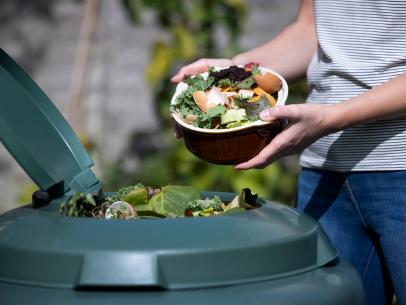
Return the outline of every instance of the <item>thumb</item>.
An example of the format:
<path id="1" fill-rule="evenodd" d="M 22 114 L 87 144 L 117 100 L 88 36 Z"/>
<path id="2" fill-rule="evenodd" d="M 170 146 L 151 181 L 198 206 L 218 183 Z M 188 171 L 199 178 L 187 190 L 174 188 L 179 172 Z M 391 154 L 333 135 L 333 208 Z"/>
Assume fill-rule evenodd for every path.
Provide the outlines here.
<path id="1" fill-rule="evenodd" d="M 278 119 L 285 119 L 294 120 L 298 117 L 298 112 L 295 106 L 297 105 L 289 105 L 287 106 L 277 106 L 265 109 L 261 112 L 260 111 L 260 116 L 261 120 L 266 121 L 272 121 Z"/>

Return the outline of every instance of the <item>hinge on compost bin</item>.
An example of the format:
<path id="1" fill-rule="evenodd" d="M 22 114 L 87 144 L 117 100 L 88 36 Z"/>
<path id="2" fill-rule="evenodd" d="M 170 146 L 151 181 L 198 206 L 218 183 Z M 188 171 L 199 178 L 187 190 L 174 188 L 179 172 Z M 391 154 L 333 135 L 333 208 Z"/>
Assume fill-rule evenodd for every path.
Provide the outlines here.
<path id="1" fill-rule="evenodd" d="M 61 197 L 64 195 L 64 181 L 60 181 L 46 190 L 41 190 L 35 191 L 32 195 L 32 207 L 35 208 L 40 208 L 49 204 L 53 199 Z"/>
<path id="2" fill-rule="evenodd" d="M 75 176 L 69 185 L 70 192 L 99 193 L 101 189 L 102 185 L 101 183 L 89 168 L 83 171 L 79 174 Z M 32 208 L 39 208 L 48 205 L 53 199 L 61 197 L 65 194 L 65 185 L 63 180 L 59 182 L 46 190 L 41 190 L 37 191 L 32 194 Z"/>
<path id="3" fill-rule="evenodd" d="M 71 191 L 76 192 L 94 193 L 98 193 L 101 190 L 102 186 L 101 182 L 99 180 L 90 169 L 91 168 L 88 168 L 83 171 L 74 177 L 70 184 L 69 184 Z"/>

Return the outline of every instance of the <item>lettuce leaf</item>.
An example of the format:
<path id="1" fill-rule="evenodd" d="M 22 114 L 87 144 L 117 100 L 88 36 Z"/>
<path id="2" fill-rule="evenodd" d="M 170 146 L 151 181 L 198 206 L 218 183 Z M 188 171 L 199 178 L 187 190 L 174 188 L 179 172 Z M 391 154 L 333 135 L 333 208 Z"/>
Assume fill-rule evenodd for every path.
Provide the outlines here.
<path id="1" fill-rule="evenodd" d="M 218 105 L 218 106 L 211 108 L 210 108 L 206 114 L 209 118 L 213 118 L 218 117 L 222 115 L 226 112 L 226 109 L 224 105 Z"/>
<path id="2" fill-rule="evenodd" d="M 195 200 L 200 199 L 200 192 L 195 188 L 191 186 L 183 186 L 169 185 L 162 188 L 160 193 L 156 194 L 150 199 L 149 203 L 152 207 L 153 211 L 161 215 L 173 217 L 182 217 L 186 208 L 187 208 L 189 202 Z"/>
<path id="3" fill-rule="evenodd" d="M 235 104 L 239 107 L 241 108 L 245 108 L 247 116 L 247 118 L 251 121 L 260 120 L 259 113 L 262 111 L 267 108 L 271 107 L 269 104 L 267 99 L 265 95 L 264 95 L 256 102 L 252 102 L 244 101 L 240 99 L 239 100 L 235 100 Z"/>

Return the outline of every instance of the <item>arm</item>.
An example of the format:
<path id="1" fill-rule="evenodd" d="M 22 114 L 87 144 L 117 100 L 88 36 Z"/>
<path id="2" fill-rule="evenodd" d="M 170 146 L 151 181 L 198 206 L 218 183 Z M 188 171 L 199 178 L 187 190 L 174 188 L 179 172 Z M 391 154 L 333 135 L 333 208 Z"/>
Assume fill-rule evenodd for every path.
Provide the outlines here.
<path id="1" fill-rule="evenodd" d="M 261 113 L 261 119 L 266 120 L 272 120 L 280 118 L 287 118 L 289 122 L 289 126 L 272 140 L 270 144 L 261 151 L 257 156 L 250 160 L 236 166 L 236 169 L 263 168 L 281 157 L 301 152 L 305 148 L 318 139 L 328 134 L 342 130 L 352 126 L 384 119 L 400 118 L 406 116 L 406 72 L 383 84 L 377 86 L 356 97 L 335 105 L 303 104 L 276 107 L 265 110 Z"/>
<path id="2" fill-rule="evenodd" d="M 304 76 L 308 65 L 317 47 L 313 14 L 313 0 L 302 0 L 299 9 L 296 20 L 273 39 L 263 45 L 249 51 L 240 54 L 231 59 L 201 59 L 189 65 L 183 67 L 172 79 L 173 82 L 178 82 L 182 80 L 185 75 L 191 75 L 207 71 L 207 66 L 219 66 L 221 67 L 233 65 L 242 65 L 252 62 L 258 62 L 263 66 L 269 67 L 277 71 L 289 81 L 295 80 Z"/>
<path id="3" fill-rule="evenodd" d="M 338 131 L 352 126 L 379 120 L 398 118 L 406 115 L 406 72 L 389 81 L 373 88 L 362 94 L 345 102 L 331 106 L 331 111 L 336 115 L 332 116 L 330 125 Z"/>
<path id="4" fill-rule="evenodd" d="M 249 51 L 237 55 L 232 60 L 235 64 L 242 65 L 251 62 L 258 62 L 263 66 L 271 68 L 279 73 L 289 82 L 299 79 L 305 76 L 306 71 L 313 55 L 317 49 L 317 43 L 315 29 L 313 10 L 313 0 L 302 0 L 299 9 L 296 20 L 288 26 L 278 35 L 273 39 L 263 45 Z"/>

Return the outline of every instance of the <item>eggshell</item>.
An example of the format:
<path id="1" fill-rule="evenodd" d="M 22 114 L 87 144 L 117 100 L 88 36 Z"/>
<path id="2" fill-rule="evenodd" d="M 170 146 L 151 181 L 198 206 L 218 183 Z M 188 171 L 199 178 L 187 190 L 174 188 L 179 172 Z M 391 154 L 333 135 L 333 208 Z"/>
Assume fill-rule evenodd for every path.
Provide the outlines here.
<path id="1" fill-rule="evenodd" d="M 137 214 L 134 208 L 128 203 L 124 201 L 115 201 L 117 202 L 113 202 L 109 208 L 107 210 L 105 214 L 105 218 L 108 219 L 112 218 L 114 212 L 121 211 L 126 215 L 126 218 L 131 218 L 137 215 Z M 125 209 L 123 212 L 123 208 Z"/>
<path id="2" fill-rule="evenodd" d="M 185 122 L 189 124 L 193 124 L 196 120 L 197 119 L 196 115 L 190 114 L 188 115 L 186 115 L 184 119 Z"/>
<path id="3" fill-rule="evenodd" d="M 211 88 L 207 95 L 209 104 L 219 105 L 223 105 L 227 103 L 228 101 L 227 95 L 224 93 L 222 93 L 220 89 L 216 87 L 212 87 L 214 88 Z"/>
<path id="4" fill-rule="evenodd" d="M 275 75 L 268 72 L 263 75 L 254 75 L 253 77 L 254 81 L 258 84 L 258 86 L 268 93 L 271 94 L 278 91 L 281 87 L 282 83 L 281 79 Z"/>
<path id="5" fill-rule="evenodd" d="M 259 87 L 257 87 L 252 90 L 255 92 L 256 96 L 249 101 L 252 102 L 257 102 L 260 98 L 260 97 L 265 95 L 267 99 L 269 104 L 272 106 L 273 106 L 276 104 L 276 100 L 269 94 L 261 88 Z"/>
<path id="6" fill-rule="evenodd" d="M 193 97 L 195 102 L 199 108 L 200 109 L 204 112 L 206 113 L 209 109 L 214 107 L 217 105 L 210 103 L 209 104 L 208 97 L 204 91 L 197 91 L 193 93 Z"/>

